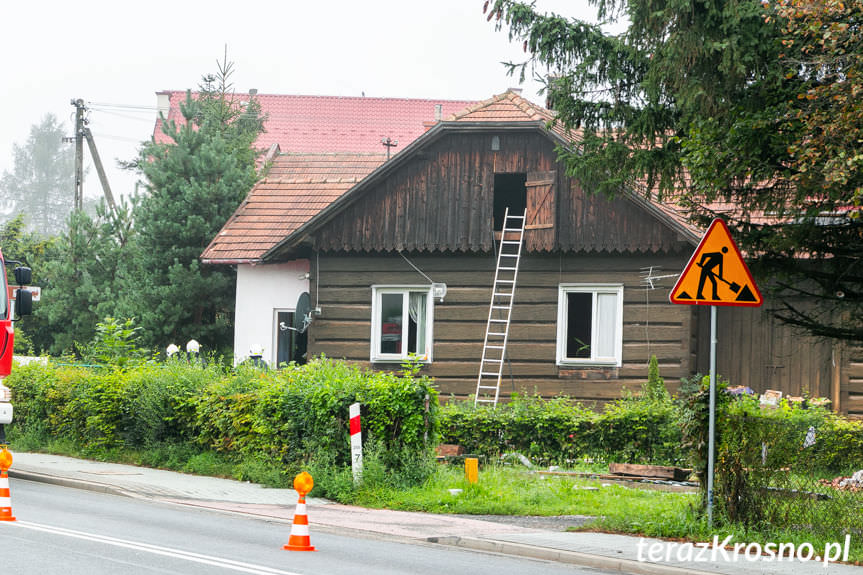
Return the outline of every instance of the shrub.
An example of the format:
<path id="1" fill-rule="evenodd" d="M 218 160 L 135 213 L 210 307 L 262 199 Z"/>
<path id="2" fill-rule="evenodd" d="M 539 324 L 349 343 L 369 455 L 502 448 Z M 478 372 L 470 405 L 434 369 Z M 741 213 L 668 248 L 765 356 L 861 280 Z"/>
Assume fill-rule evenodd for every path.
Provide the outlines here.
<path id="1" fill-rule="evenodd" d="M 273 468 L 290 472 L 318 457 L 343 468 L 350 465 L 348 405 L 358 401 L 362 406 L 364 438 L 380 445 L 378 458 L 387 469 L 416 468 L 417 458 L 427 457 L 438 438 L 438 402 L 429 378 L 370 371 L 322 358 L 306 365 L 266 372 L 243 366 L 229 372 L 216 365 L 172 359 L 163 364 L 143 364 L 96 368 L 33 364 L 16 369 L 6 382 L 13 390 L 16 407 L 15 432 L 29 436 L 66 437 L 85 450 L 146 447 L 161 444 L 184 444 L 195 447 L 192 456 L 207 448 L 244 461 L 243 475 L 267 476 Z M 194 468 L 206 468 L 205 455 L 188 462 Z"/>
<path id="2" fill-rule="evenodd" d="M 511 401 L 493 408 L 482 406 L 475 407 L 469 402 L 451 402 L 442 410 L 442 442 L 460 444 L 469 453 L 495 458 L 507 452 L 518 452 L 537 463 L 561 463 L 581 457 L 589 457 L 605 461 L 664 464 L 677 462 L 681 457 L 679 450 L 680 438 L 674 406 L 667 395 L 659 400 L 637 397 L 629 397 L 607 405 L 603 413 L 597 413 L 566 397 L 546 399 L 536 396 L 514 395 Z"/>
<path id="3" fill-rule="evenodd" d="M 91 363 L 122 368 L 140 363 L 147 356 L 147 350 L 139 346 L 141 328 L 135 326 L 135 319 L 118 320 L 112 317 L 107 317 L 101 322 L 97 323 L 96 332 L 92 341 L 85 349 L 84 360 Z"/>

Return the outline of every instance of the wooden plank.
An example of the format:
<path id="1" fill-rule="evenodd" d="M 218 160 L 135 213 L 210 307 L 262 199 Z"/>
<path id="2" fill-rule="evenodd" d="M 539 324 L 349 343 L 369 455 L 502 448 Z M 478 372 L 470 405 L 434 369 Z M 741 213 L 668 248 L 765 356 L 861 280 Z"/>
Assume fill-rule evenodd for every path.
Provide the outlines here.
<path id="1" fill-rule="evenodd" d="M 686 469 L 670 466 L 647 465 L 624 463 L 609 463 L 609 474 L 616 475 L 648 477 L 677 481 L 685 481 L 692 473 L 693 469 Z"/>
<path id="2" fill-rule="evenodd" d="M 479 357 L 472 360 L 452 361 L 434 361 L 430 368 L 429 374 L 436 378 L 470 378 L 477 379 L 479 367 Z M 504 370 L 504 376 L 508 378 L 511 370 L 514 377 L 546 378 L 557 379 L 558 375 L 557 367 L 553 363 L 545 362 L 534 362 L 514 361 L 505 363 Z"/>
<path id="3" fill-rule="evenodd" d="M 341 320 L 314 320 L 310 331 L 314 336 L 317 341 L 334 340 L 355 340 L 363 336 L 370 337 L 371 321 Z"/>
<path id="4" fill-rule="evenodd" d="M 845 392 L 852 394 L 858 394 L 863 395 L 863 378 L 849 378 L 848 383 L 845 387 Z"/>
<path id="5" fill-rule="evenodd" d="M 676 360 L 682 358 L 684 349 L 682 343 L 678 342 L 669 344 L 654 344 L 624 342 L 623 347 L 623 354 L 626 361 L 631 362 L 641 360 L 648 361 L 653 354 L 659 359 L 663 359 Z"/>
<path id="6" fill-rule="evenodd" d="M 594 400 L 615 400 L 621 397 L 624 389 L 636 390 L 640 388 L 640 384 L 632 384 L 628 387 L 625 383 L 615 382 L 588 383 L 572 381 L 561 382 L 562 386 L 548 379 L 517 378 L 513 383 L 508 377 L 503 377 L 501 384 L 501 393 L 509 395 L 514 392 L 526 395 L 538 394 L 544 397 L 552 397 L 560 395 L 566 395 L 577 399 Z M 476 378 L 439 378 L 435 379 L 436 384 L 442 393 L 471 394 L 475 392 Z"/>
<path id="7" fill-rule="evenodd" d="M 850 415 L 863 415 L 863 395 L 849 394 L 847 400 L 843 403 L 847 403 L 847 413 Z"/>

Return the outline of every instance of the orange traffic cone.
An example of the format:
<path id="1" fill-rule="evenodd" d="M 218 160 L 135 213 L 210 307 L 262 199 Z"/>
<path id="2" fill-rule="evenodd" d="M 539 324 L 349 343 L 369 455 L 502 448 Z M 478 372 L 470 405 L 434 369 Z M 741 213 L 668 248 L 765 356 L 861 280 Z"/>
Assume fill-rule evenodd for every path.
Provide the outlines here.
<path id="1" fill-rule="evenodd" d="M 11 500 L 9 485 L 8 473 L 4 470 L 0 474 L 0 521 L 16 521 L 16 518 L 12 515 Z"/>
<path id="2" fill-rule="evenodd" d="M 306 509 L 305 494 L 300 494 L 296 507 L 290 536 L 288 544 L 283 546 L 283 549 L 294 551 L 316 551 L 315 547 L 310 545 L 309 529 Z"/>

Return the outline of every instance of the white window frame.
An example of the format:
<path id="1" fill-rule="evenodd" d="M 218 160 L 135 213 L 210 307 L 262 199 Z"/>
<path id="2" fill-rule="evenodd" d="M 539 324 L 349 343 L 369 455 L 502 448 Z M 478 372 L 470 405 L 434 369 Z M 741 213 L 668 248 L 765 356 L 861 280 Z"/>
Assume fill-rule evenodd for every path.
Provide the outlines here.
<path id="1" fill-rule="evenodd" d="M 386 362 L 402 363 L 410 358 L 406 346 L 403 347 L 403 351 L 399 353 L 385 353 L 380 351 L 380 341 L 378 337 L 381 331 L 380 311 L 382 295 L 396 293 L 406 295 L 410 293 L 423 292 L 426 296 L 426 314 L 425 353 L 416 355 L 415 360 L 422 363 L 432 363 L 434 303 L 432 295 L 432 285 L 372 285 L 372 295 L 370 351 L 370 361 L 379 363 Z M 401 326 L 408 326 L 409 305 L 403 305 Z M 409 294 L 405 301 L 409 302 Z M 403 332 L 405 339 L 407 332 Z"/>
<path id="2" fill-rule="evenodd" d="M 557 365 L 587 365 L 622 366 L 623 324 L 623 284 L 582 284 L 568 283 L 559 285 L 559 293 L 557 327 Z M 574 358 L 566 357 L 568 305 L 567 293 L 593 293 L 591 337 L 591 358 Z M 595 356 L 593 350 L 597 347 L 595 343 L 601 328 L 597 312 L 597 294 L 611 294 L 616 295 L 614 352 L 613 356 Z"/>

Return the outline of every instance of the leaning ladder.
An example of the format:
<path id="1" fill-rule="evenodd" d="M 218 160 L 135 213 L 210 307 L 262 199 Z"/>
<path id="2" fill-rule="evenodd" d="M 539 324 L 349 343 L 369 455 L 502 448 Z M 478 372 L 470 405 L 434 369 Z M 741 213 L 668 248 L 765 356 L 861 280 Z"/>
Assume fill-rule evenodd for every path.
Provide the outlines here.
<path id="1" fill-rule="evenodd" d="M 524 233 L 525 215 L 510 215 L 508 207 L 505 212 L 500 242 L 487 324 L 475 396 L 475 405 L 482 403 L 490 403 L 495 407 L 498 400 L 507 345 L 510 322 Z"/>

